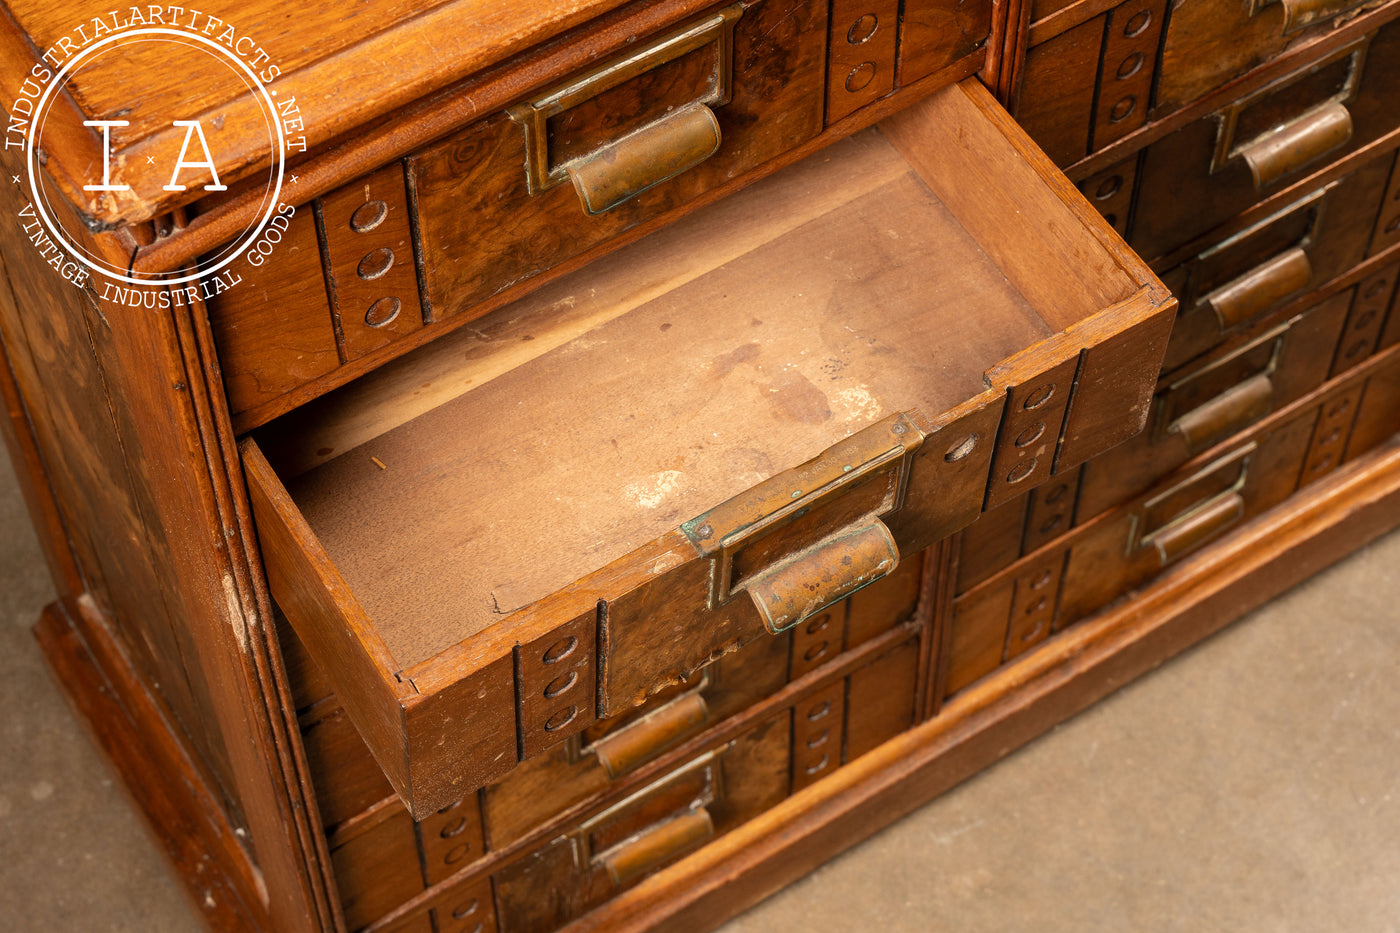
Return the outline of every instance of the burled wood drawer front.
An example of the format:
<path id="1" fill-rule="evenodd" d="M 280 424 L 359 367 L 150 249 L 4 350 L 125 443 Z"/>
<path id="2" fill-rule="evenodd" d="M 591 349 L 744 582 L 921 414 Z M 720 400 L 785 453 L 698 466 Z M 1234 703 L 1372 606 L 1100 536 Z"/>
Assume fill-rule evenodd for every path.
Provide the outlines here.
<path id="1" fill-rule="evenodd" d="M 543 70 L 526 62 L 503 81 L 514 99 L 483 117 L 469 92 L 444 94 L 439 111 L 472 115 L 450 133 L 401 144 L 392 128 L 375 148 L 401 157 L 273 221 L 274 258 L 244 271 L 244 287 L 220 295 L 210 308 L 236 427 L 247 430 L 537 287 L 539 283 L 621 244 L 635 228 L 681 217 L 693 202 L 734 188 L 800 149 L 843 136 L 875 118 L 861 113 L 910 84 L 953 81 L 977 68 L 990 27 L 990 0 L 924 0 L 903 4 L 848 2 L 831 7 L 825 0 L 765 0 L 725 4 L 658 29 L 655 21 L 600 48 L 587 69 Z"/>
<path id="2" fill-rule="evenodd" d="M 1400 12 L 1393 4 L 1368 4 L 1353 0 L 1323 3 L 1298 3 L 1275 0 L 1194 0 L 1172 4 L 1159 0 L 1130 0 L 1109 8 L 1103 3 L 1071 4 L 1057 10 L 1044 3 L 1035 5 L 1015 112 L 1017 119 L 1057 163 L 1066 167 L 1220 89 L 1287 50 L 1297 60 L 1322 57 L 1334 45 L 1334 30 L 1347 26 L 1355 34 L 1395 18 Z M 1307 47 L 1319 38 L 1328 40 L 1309 56 Z M 1360 25 L 1353 22 L 1359 14 L 1366 21 Z"/>
<path id="3" fill-rule="evenodd" d="M 1084 465 L 1077 517 L 1081 522 L 1145 489 L 1183 463 L 1321 385 L 1327 379 L 1350 302 L 1350 293 L 1339 294 L 1283 323 L 1262 330 L 1231 352 L 1178 372 L 1159 392 L 1145 432 Z"/>
<path id="4" fill-rule="evenodd" d="M 1400 24 L 1393 23 L 1258 90 L 1252 92 L 1152 144 L 1144 153 L 1131 244 L 1151 260 L 1168 253 L 1291 183 L 1397 128 L 1400 119 L 1393 102 L 1400 91 Z"/>
<path id="5" fill-rule="evenodd" d="M 1251 0 L 1241 3 L 1230 0 L 1190 0 L 1173 6 L 1171 21 L 1162 52 L 1161 74 L 1157 89 L 1157 109 L 1161 115 L 1175 110 L 1287 50 L 1293 49 L 1336 28 L 1364 9 L 1382 5 L 1354 0 L 1325 0 L 1321 2 L 1299 2 L 1295 0 Z M 1393 9 L 1383 15 L 1395 16 Z"/>
<path id="6" fill-rule="evenodd" d="M 242 446 L 271 590 L 410 812 L 419 818 L 585 730 L 598 717 L 616 716 L 748 642 L 788 629 L 881 577 L 982 510 L 1040 485 L 1137 432 L 1146 417 L 1174 305 L 1169 296 L 975 82 L 943 90 L 895 119 L 756 185 L 743 200 L 719 203 L 535 296 L 533 309 L 514 307 L 278 422 Z M 1005 224 L 1014 213 L 1039 222 Z"/>
<path id="7" fill-rule="evenodd" d="M 685 764 L 626 799 L 588 817 L 577 828 L 500 870 L 495 876 L 503 929 L 525 933 L 549 933 L 637 881 L 643 873 L 668 864 L 780 802 L 788 793 L 789 749 L 788 716 L 770 718 L 734 741 Z"/>
<path id="8" fill-rule="evenodd" d="M 511 284 L 555 266 L 594 245 L 674 207 L 818 134 L 821 130 L 826 40 L 825 6 L 793 0 L 766 0 L 747 8 L 732 7 L 672 31 L 640 50 L 627 48 L 589 74 L 538 93 L 510 112 L 490 119 L 409 159 L 408 172 L 419 210 L 428 300 L 436 319 L 459 313 Z"/>
<path id="9" fill-rule="evenodd" d="M 1164 360 L 1164 369 L 1170 372 L 1267 319 L 1275 311 L 1351 269 L 1366 256 L 1370 235 L 1383 199 L 1383 189 L 1391 157 L 1371 161 L 1351 174 L 1291 200 L 1262 220 L 1213 244 L 1162 276 L 1182 302 Z"/>

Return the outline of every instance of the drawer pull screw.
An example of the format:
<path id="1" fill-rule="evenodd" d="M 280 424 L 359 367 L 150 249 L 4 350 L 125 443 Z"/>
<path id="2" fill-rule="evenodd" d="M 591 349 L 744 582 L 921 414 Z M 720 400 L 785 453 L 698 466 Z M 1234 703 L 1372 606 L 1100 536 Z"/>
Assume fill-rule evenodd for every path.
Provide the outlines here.
<path id="1" fill-rule="evenodd" d="M 444 839 L 448 839 L 458 835 L 465 830 L 468 820 L 464 817 L 459 817 L 458 819 L 444 826 L 440 831 L 440 837 Z"/>
<path id="2" fill-rule="evenodd" d="M 554 664 L 569 656 L 576 648 L 579 640 L 574 636 L 569 636 L 556 643 L 546 650 L 542 656 L 542 662 L 546 664 Z"/>
<path id="3" fill-rule="evenodd" d="M 355 210 L 351 216 L 350 223 L 352 230 L 363 233 L 371 231 L 380 225 L 387 217 L 388 207 L 385 201 L 376 199 L 368 201 Z"/>
<path id="4" fill-rule="evenodd" d="M 569 671 L 568 673 L 553 680 L 544 688 L 543 695 L 546 699 L 555 699 L 569 690 L 574 686 L 578 679 L 578 671 Z"/>
<path id="5" fill-rule="evenodd" d="M 1036 458 L 1032 457 L 1015 465 L 1007 476 L 1005 481 L 1009 484 L 1015 484 L 1023 481 L 1029 477 L 1035 470 L 1038 464 Z"/>
<path id="6" fill-rule="evenodd" d="M 545 722 L 544 727 L 545 731 L 551 733 L 563 728 L 573 721 L 577 716 L 579 711 L 578 706 L 570 706 L 557 712 L 553 715 Z"/>
<path id="7" fill-rule="evenodd" d="M 861 45 L 873 37 L 878 27 L 878 17 L 874 14 L 864 14 L 855 21 L 848 31 L 847 40 L 850 45 Z"/>
<path id="8" fill-rule="evenodd" d="M 946 462 L 955 462 L 966 458 L 975 448 L 980 435 L 974 433 L 968 436 L 949 448 L 944 457 Z"/>
<path id="9" fill-rule="evenodd" d="M 396 297 L 386 297 L 376 300 L 367 310 L 365 316 L 365 322 L 368 326 L 377 328 L 387 326 L 397 318 L 402 306 L 400 299 Z"/>

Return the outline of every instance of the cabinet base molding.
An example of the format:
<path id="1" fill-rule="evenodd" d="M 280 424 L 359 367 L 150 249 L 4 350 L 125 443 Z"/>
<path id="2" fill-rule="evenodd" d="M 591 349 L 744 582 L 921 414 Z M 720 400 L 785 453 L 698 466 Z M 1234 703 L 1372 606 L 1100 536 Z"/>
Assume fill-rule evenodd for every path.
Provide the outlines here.
<path id="1" fill-rule="evenodd" d="M 710 845 L 657 874 L 566 928 L 567 933 L 707 930 L 732 917 L 1000 759 L 1284 591 L 1400 525 L 1400 440 L 1395 440 L 1313 486 L 1093 618 L 1079 624 L 950 699 L 935 718 L 899 736 Z"/>
<path id="2" fill-rule="evenodd" d="M 44 609 L 33 631 L 55 681 L 138 811 L 208 928 L 215 931 L 271 931 L 273 927 L 264 906 L 261 881 L 217 798 L 205 782 L 121 647 L 116 643 L 98 609 L 83 596 L 75 603 L 55 602 Z"/>

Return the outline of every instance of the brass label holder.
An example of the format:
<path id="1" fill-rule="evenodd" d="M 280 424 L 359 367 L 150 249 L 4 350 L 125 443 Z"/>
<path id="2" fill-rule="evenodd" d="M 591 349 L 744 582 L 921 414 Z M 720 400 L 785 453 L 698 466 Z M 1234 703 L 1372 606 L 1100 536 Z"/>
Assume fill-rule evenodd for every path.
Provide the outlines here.
<path id="1" fill-rule="evenodd" d="M 732 67 L 735 23 L 743 13 L 743 4 L 734 4 L 547 92 L 533 100 L 509 107 L 506 113 L 525 131 L 525 172 L 529 193 L 536 196 L 572 178 L 588 213 L 597 215 L 705 160 L 719 148 L 720 127 L 710 107 L 726 104 L 732 96 Z M 589 154 L 551 166 L 548 139 L 548 119 L 644 73 L 710 44 L 717 44 L 716 68 L 705 90 L 695 101 Z"/>

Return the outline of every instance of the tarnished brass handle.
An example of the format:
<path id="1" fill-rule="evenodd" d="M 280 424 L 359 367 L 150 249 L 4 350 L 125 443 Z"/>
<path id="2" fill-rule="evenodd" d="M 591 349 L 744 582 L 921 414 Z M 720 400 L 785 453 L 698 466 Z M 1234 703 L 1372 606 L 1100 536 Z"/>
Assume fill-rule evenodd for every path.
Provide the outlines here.
<path id="1" fill-rule="evenodd" d="M 1226 330 L 1255 317 L 1285 298 L 1307 287 L 1313 275 L 1309 257 L 1302 248 L 1294 247 L 1269 260 L 1212 292 L 1205 299 L 1215 314 L 1221 330 Z"/>
<path id="2" fill-rule="evenodd" d="M 709 812 L 702 806 L 665 821 L 603 853 L 599 858 L 616 886 L 622 887 L 680 854 L 709 840 L 714 837 L 714 824 Z"/>
<path id="3" fill-rule="evenodd" d="M 1212 540 L 1243 517 L 1245 508 L 1244 500 L 1238 491 L 1233 491 L 1209 501 L 1145 539 L 1143 543 L 1155 548 L 1163 567 L 1190 551 Z"/>
<path id="4" fill-rule="evenodd" d="M 587 212 L 596 215 L 612 209 L 644 191 L 699 164 L 718 150 L 721 140 L 720 125 L 711 107 L 728 103 L 731 97 L 734 26 L 743 13 L 743 3 L 732 4 L 605 63 L 585 74 L 507 109 L 508 116 L 523 128 L 525 139 L 525 177 L 530 194 L 540 194 L 570 178 Z M 551 158 L 549 120 L 621 84 L 705 46 L 715 47 L 714 72 L 696 88 L 696 99 L 673 112 L 579 157 L 555 165 Z"/>
<path id="5" fill-rule="evenodd" d="M 644 127 L 585 157 L 566 163 L 563 167 L 573 183 L 587 212 L 594 215 L 606 212 L 659 183 L 666 181 L 699 164 L 716 152 L 721 144 L 720 124 L 709 106 L 696 103 L 681 109 L 656 122 Z"/>
<path id="6" fill-rule="evenodd" d="M 877 519 L 870 524 L 842 529 L 745 581 L 741 586 L 748 591 L 768 630 L 775 634 L 785 631 L 862 588 L 886 576 L 897 567 L 899 559 L 898 547 L 886 526 Z"/>
<path id="7" fill-rule="evenodd" d="M 1190 453 L 1195 454 L 1205 449 L 1217 440 L 1231 434 L 1267 414 L 1272 408 L 1273 385 L 1268 374 L 1259 374 L 1237 385 L 1177 418 L 1168 428 L 1168 432 L 1182 436 Z"/>
<path id="8" fill-rule="evenodd" d="M 593 751 L 611 780 L 624 775 L 702 728 L 709 721 L 709 711 L 704 697 L 698 691 L 678 696 L 653 712 L 619 730 L 604 737 L 593 744 Z"/>
<path id="9" fill-rule="evenodd" d="M 1345 145 L 1352 138 L 1353 122 L 1347 107 L 1339 101 L 1333 101 L 1315 109 L 1276 129 L 1262 135 L 1240 150 L 1240 155 L 1246 162 L 1252 174 L 1256 190 L 1261 190 L 1273 182 L 1320 157 Z"/>
<path id="10" fill-rule="evenodd" d="M 1367 0 L 1252 0 L 1250 12 L 1251 16 L 1257 15 L 1275 1 L 1283 9 L 1283 25 L 1282 34 L 1286 36 L 1323 20 L 1337 16 L 1362 6 Z"/>

